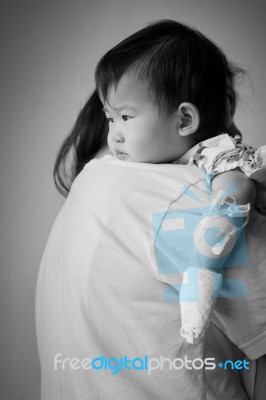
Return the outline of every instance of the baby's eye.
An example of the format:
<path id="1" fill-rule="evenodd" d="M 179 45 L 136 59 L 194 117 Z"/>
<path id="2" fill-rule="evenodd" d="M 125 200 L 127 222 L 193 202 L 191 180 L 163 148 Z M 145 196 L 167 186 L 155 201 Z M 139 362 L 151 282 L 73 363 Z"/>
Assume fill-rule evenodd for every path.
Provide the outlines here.
<path id="1" fill-rule="evenodd" d="M 110 118 L 106 117 L 108 122 L 111 123 L 115 122 L 114 121 L 113 118 Z"/>
<path id="2" fill-rule="evenodd" d="M 130 119 L 130 117 L 126 115 L 122 115 L 122 118 L 124 121 L 128 121 L 126 120 Z"/>

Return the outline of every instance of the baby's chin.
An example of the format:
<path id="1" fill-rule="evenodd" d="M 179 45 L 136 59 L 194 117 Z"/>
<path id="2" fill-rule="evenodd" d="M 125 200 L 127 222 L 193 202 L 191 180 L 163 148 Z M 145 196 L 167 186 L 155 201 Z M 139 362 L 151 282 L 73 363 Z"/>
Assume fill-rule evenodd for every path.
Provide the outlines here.
<path id="1" fill-rule="evenodd" d="M 114 154 L 116 158 L 118 158 L 120 160 L 124 161 L 128 161 L 130 157 L 129 156 L 127 153 L 119 152 L 115 152 L 115 154 Z"/>
<path id="2" fill-rule="evenodd" d="M 132 158 L 129 154 L 121 151 L 115 150 L 111 152 L 113 153 L 112 154 L 118 159 L 122 161 L 134 162 L 138 162 Z"/>
<path id="3" fill-rule="evenodd" d="M 133 157 L 127 153 L 121 151 L 115 150 L 111 150 L 112 154 L 118 159 L 122 161 L 132 162 L 139 163 L 145 163 L 158 164 L 161 162 L 154 160 L 149 160 L 139 157 Z"/>

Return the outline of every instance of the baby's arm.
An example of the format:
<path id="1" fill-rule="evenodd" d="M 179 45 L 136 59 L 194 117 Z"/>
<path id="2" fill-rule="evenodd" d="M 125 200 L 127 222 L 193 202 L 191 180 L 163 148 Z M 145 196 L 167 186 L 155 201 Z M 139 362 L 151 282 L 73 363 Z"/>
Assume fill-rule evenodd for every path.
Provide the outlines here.
<path id="1" fill-rule="evenodd" d="M 256 194 L 256 189 L 255 182 L 247 177 L 240 169 L 231 170 L 217 175 L 213 178 L 212 185 L 214 199 L 218 193 L 218 192 L 222 191 L 226 193 L 231 188 L 235 189 L 231 192 L 230 190 L 230 195 L 234 198 L 237 204 L 246 205 L 244 204 L 250 203 L 251 206 L 255 200 Z"/>
<path id="2" fill-rule="evenodd" d="M 234 229 L 232 232 L 232 224 L 223 217 L 216 212 L 212 215 L 210 215 L 210 219 L 217 218 L 216 224 L 221 228 L 225 236 L 221 239 L 217 235 L 217 242 L 212 246 L 205 248 L 206 264 L 206 268 L 199 269 L 197 282 L 196 293 L 200 293 L 198 301 L 192 302 L 187 302 L 187 284 L 182 284 L 180 290 L 181 327 L 180 332 L 188 343 L 197 343 L 205 332 L 209 324 L 214 306 L 215 306 L 217 294 L 222 286 L 222 272 L 223 263 L 220 262 L 228 253 L 235 243 L 235 238 Z M 255 182 L 249 179 L 241 170 L 237 169 L 221 173 L 215 176 L 212 181 L 212 186 L 214 201 L 221 199 L 226 201 L 230 204 L 233 198 L 239 206 L 244 206 L 248 204 L 252 205 L 255 199 L 256 192 L 255 187 Z M 206 218 L 205 225 L 200 228 L 194 236 L 194 240 L 197 245 L 205 240 L 206 226 Z M 185 271 L 195 275 L 197 269 L 192 267 Z M 245 211 L 249 212 L 249 206 Z M 215 238 L 216 233 L 214 232 L 213 237 Z M 218 224 L 220 218 L 222 222 Z M 228 192 L 228 196 L 224 195 Z"/>
<path id="3" fill-rule="evenodd" d="M 217 238 L 217 242 L 212 246 L 205 247 L 206 268 L 199 268 L 198 273 L 196 268 L 189 268 L 185 272 L 198 277 L 195 289 L 196 293 L 200 293 L 198 300 L 193 302 L 187 300 L 187 283 L 181 284 L 180 293 L 181 325 L 180 334 L 185 338 L 188 343 L 197 343 L 205 332 L 209 324 L 214 306 L 216 302 L 216 298 L 222 285 L 222 269 L 224 261 L 220 262 L 231 250 L 235 243 L 235 230 L 232 231 L 232 224 L 215 210 L 214 214 L 210 215 L 211 224 L 218 225 L 225 235 L 222 239 L 214 231 L 213 238 Z M 240 170 L 231 170 L 214 176 L 212 183 L 213 195 L 214 199 L 221 199 L 226 201 L 230 204 L 233 198 L 238 206 L 253 204 L 256 192 L 255 187 L 255 183 L 250 179 Z M 198 247 L 200 243 L 205 242 L 205 235 L 208 228 L 207 217 L 204 224 L 194 235 L 194 241 Z M 215 207 L 220 207 L 217 202 Z M 228 192 L 228 196 L 224 195 Z M 220 219 L 222 222 L 218 223 Z M 211 208 L 210 212 L 214 209 Z M 213 222 L 213 218 L 216 223 Z"/>

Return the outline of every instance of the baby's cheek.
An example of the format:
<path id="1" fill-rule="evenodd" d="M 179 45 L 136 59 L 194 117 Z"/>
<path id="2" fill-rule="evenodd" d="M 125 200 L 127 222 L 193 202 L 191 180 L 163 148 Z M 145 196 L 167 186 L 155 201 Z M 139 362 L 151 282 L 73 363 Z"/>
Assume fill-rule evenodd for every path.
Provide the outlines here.
<path id="1" fill-rule="evenodd" d="M 141 130 L 137 128 L 128 136 L 128 141 L 130 144 L 132 146 L 140 149 L 144 147 L 147 147 L 150 143 L 149 133 L 144 130 Z"/>

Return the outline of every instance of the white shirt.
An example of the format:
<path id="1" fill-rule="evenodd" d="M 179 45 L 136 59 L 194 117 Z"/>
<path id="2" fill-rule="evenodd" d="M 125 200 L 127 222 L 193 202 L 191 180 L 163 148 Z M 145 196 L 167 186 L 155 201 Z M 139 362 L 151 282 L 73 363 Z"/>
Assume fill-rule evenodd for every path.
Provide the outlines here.
<path id="1" fill-rule="evenodd" d="M 178 366 L 186 357 L 190 360 L 207 357 L 220 358 L 255 358 L 266 352 L 266 287 L 265 270 L 265 256 L 262 251 L 263 237 L 257 233 L 266 229 L 266 221 L 254 219 L 247 234 L 248 249 L 251 253 L 248 265 L 227 268 L 224 275 L 228 278 L 242 279 L 249 289 L 247 298 L 235 299 L 224 298 L 218 299 L 216 310 L 205 344 L 188 345 L 180 335 L 180 313 L 178 301 L 165 301 L 165 293 L 179 282 L 183 266 L 177 251 L 176 271 L 160 269 L 160 241 L 163 234 L 175 234 L 176 222 L 167 222 L 173 213 L 199 207 L 198 197 L 207 205 L 207 198 L 204 175 L 197 167 L 171 164 L 144 164 L 125 162 L 108 155 L 100 159 L 89 162 L 73 183 L 71 191 L 54 224 L 43 256 L 38 279 L 36 299 L 37 334 L 42 373 L 42 400 L 107 400 L 137 399 L 142 400 L 197 400 L 212 399 L 248 400 L 238 370 L 226 371 L 217 367 L 213 370 L 181 368 L 169 370 L 167 360 L 163 369 L 157 369 L 148 374 L 147 370 L 124 369 L 114 375 L 110 369 L 77 368 L 84 359 L 122 357 L 148 359 L 164 357 L 173 360 L 178 358 Z M 222 332 L 246 354 L 230 343 Z M 256 231 L 256 242 L 249 237 Z M 187 240 L 182 241 L 182 236 L 179 242 L 188 247 Z"/>

